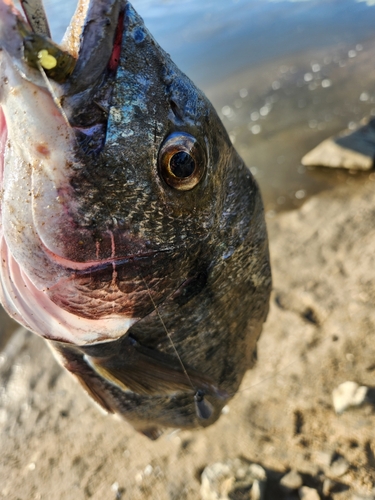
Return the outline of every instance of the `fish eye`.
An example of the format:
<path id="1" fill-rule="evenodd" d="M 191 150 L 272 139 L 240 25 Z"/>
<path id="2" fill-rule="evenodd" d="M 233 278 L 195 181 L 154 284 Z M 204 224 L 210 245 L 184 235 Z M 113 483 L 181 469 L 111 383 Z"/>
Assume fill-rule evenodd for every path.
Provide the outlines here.
<path id="1" fill-rule="evenodd" d="M 184 191 L 193 189 L 201 180 L 205 171 L 206 165 L 206 156 L 204 150 L 197 140 L 191 135 L 187 133 L 175 132 L 168 136 L 160 148 L 158 160 L 158 167 L 160 175 L 167 184 L 177 190 Z"/>

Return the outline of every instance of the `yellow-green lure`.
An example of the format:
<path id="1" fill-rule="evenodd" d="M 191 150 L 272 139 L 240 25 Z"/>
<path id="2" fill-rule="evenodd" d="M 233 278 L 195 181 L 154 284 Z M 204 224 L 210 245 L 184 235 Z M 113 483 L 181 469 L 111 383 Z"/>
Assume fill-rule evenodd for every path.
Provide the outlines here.
<path id="1" fill-rule="evenodd" d="M 48 53 L 48 50 L 44 49 L 40 50 L 38 54 L 38 58 L 42 67 L 46 70 L 50 70 L 56 67 L 57 65 L 57 59 L 52 55 Z"/>
<path id="2" fill-rule="evenodd" d="M 76 63 L 76 59 L 70 54 L 64 51 L 46 35 L 32 32 L 26 27 L 24 23 L 19 22 L 18 27 L 23 39 L 24 51 L 24 58 L 28 65 L 36 69 L 43 68 L 48 78 L 52 79 L 59 83 L 64 83 L 72 73 Z"/>

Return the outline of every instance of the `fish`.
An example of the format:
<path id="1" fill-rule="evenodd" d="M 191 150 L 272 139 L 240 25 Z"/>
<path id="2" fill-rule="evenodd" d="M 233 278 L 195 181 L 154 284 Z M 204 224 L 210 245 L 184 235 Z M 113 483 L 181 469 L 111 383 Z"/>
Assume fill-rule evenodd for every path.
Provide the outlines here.
<path id="1" fill-rule="evenodd" d="M 104 412 L 118 415 L 147 437 L 155 439 L 167 428 L 205 428 L 218 420 L 223 408 L 238 390 L 245 372 L 255 364 L 257 343 L 268 312 L 272 281 L 264 209 L 258 184 L 234 148 L 212 104 L 158 44 L 128 0 L 81 0 L 61 44 L 56 44 L 50 37 L 48 23 L 40 0 L 22 1 L 26 16 L 16 9 L 11 0 L 0 0 L 0 173 L 1 193 L 0 254 L 0 301 L 8 313 L 24 327 L 45 338 L 57 358 Z"/>

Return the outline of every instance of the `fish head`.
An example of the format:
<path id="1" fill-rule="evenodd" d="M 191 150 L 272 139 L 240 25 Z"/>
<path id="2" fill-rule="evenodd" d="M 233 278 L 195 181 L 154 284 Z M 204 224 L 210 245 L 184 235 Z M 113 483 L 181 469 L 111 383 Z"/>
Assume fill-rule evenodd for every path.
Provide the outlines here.
<path id="1" fill-rule="evenodd" d="M 0 0 L 0 178 L 2 191 L 0 237 L 1 267 L 0 299 L 6 309 L 21 324 L 52 342 L 65 367 L 74 374 L 95 400 L 106 410 L 121 413 L 145 426 L 143 415 L 152 415 L 151 424 L 191 427 L 211 424 L 238 387 L 245 370 L 250 367 L 257 340 L 267 314 L 271 280 L 263 206 L 257 184 L 233 146 L 212 105 L 159 46 L 127 0 L 98 0 L 82 1 L 60 47 L 46 36 L 34 33 L 8 0 Z"/>

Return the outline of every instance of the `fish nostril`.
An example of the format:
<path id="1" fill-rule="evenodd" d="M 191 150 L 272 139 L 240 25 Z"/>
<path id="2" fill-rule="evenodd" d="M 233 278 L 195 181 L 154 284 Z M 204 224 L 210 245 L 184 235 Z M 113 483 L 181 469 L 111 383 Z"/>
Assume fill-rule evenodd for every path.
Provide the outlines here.
<path id="1" fill-rule="evenodd" d="M 176 102 L 171 99 L 170 102 L 171 109 L 173 113 L 178 120 L 182 121 L 182 115 L 181 111 L 176 103 Z"/>

